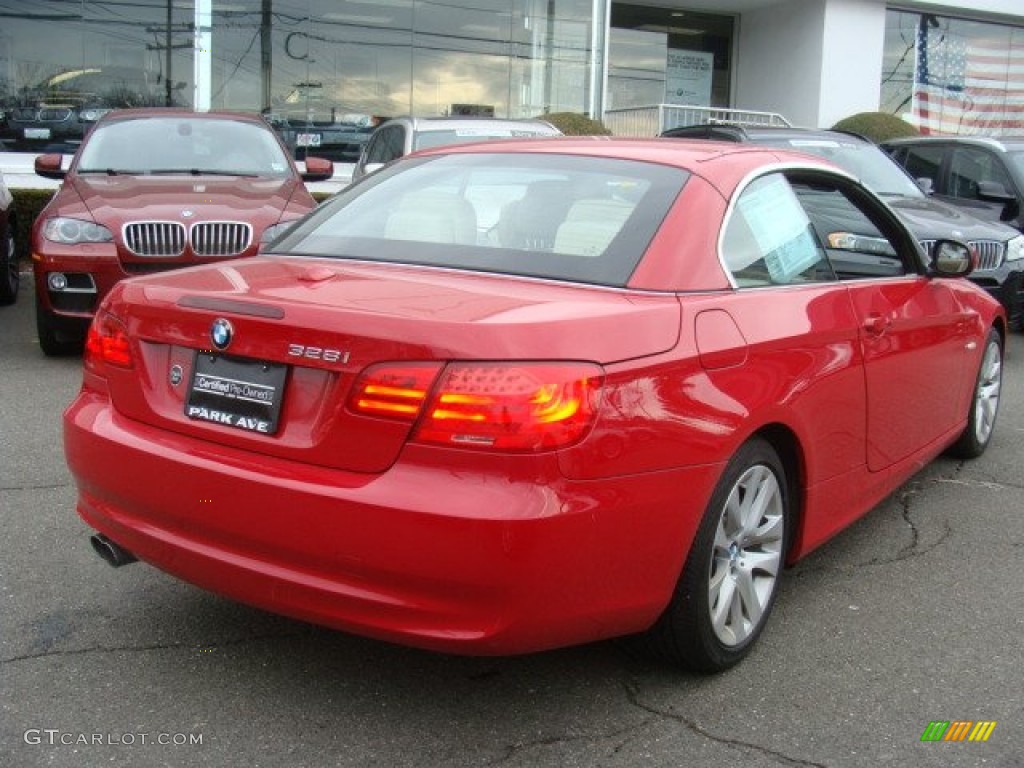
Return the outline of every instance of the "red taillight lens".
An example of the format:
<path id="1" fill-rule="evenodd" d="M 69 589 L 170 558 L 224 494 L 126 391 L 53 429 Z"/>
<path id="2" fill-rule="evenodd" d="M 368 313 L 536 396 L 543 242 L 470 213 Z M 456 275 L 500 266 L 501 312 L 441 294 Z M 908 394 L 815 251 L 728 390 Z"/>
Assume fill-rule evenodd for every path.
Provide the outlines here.
<path id="1" fill-rule="evenodd" d="M 581 440 L 592 423 L 596 412 L 602 373 L 598 366 L 585 363 L 453 363 L 446 368 L 426 407 L 413 437 L 414 441 L 458 447 L 532 452 L 564 447 Z"/>
<path id="2" fill-rule="evenodd" d="M 128 369 L 133 368 L 133 360 L 127 330 L 119 320 L 107 312 L 101 311 L 94 318 L 88 332 L 84 353 L 84 364 L 89 368 L 94 370 L 102 363 Z"/>
<path id="3" fill-rule="evenodd" d="M 347 405 L 356 413 L 418 423 L 412 439 L 417 442 L 467 448 L 530 452 L 566 447 L 583 438 L 595 418 L 603 372 L 596 364 L 570 362 L 550 363 L 451 363 L 441 372 L 441 364 L 419 363 L 406 364 L 390 363 L 371 366 L 357 379 Z"/>
<path id="4" fill-rule="evenodd" d="M 412 422 L 417 418 L 441 367 L 441 363 L 422 363 L 400 364 L 395 363 L 371 366 L 362 373 L 353 388 L 348 404 L 350 409 L 358 413 Z"/>

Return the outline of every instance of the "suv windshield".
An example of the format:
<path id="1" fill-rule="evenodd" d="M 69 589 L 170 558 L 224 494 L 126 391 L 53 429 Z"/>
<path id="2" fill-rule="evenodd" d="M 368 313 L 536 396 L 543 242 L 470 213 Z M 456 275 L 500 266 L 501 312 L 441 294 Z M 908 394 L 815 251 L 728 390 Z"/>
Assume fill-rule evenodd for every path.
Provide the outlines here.
<path id="1" fill-rule="evenodd" d="M 553 131 L 541 128 L 533 129 L 529 127 L 516 128 L 484 126 L 480 127 L 472 127 L 468 126 L 452 129 L 419 131 L 415 133 L 413 141 L 413 150 L 480 141 L 511 138 L 548 136 L 553 134 Z"/>
<path id="2" fill-rule="evenodd" d="M 1015 149 L 1008 152 L 1007 156 L 1010 162 L 1016 169 L 1019 174 L 1024 175 L 1024 149 Z"/>
<path id="3" fill-rule="evenodd" d="M 859 141 L 827 138 L 797 138 L 782 140 L 777 138 L 756 136 L 751 139 L 756 142 L 773 146 L 783 146 L 825 158 L 852 174 L 876 194 L 881 196 L 924 197 L 924 193 L 910 177 L 887 155 L 875 145 Z"/>
<path id="4" fill-rule="evenodd" d="M 625 285 L 688 176 L 684 170 L 655 164 L 607 158 L 503 153 L 428 156 L 409 160 L 378 172 L 346 190 L 287 233 L 273 248 L 279 254 L 394 262 L 557 279 L 612 286 Z"/>
<path id="5" fill-rule="evenodd" d="M 285 177 L 288 173 L 289 161 L 269 127 L 242 121 L 181 116 L 151 116 L 97 124 L 81 151 L 77 173 L 118 173 L 137 174 L 182 173 L 204 173 Z"/>

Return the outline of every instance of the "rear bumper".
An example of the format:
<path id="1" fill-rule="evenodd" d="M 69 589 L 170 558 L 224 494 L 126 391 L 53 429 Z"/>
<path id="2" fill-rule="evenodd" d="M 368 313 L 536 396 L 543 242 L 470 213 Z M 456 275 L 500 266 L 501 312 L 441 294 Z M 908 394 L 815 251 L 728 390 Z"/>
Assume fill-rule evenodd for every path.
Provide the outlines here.
<path id="1" fill-rule="evenodd" d="M 65 450 L 79 489 L 78 512 L 87 523 L 152 565 L 202 587 L 263 609 L 351 632 L 435 650 L 482 655 L 530 652 L 642 631 L 655 620 L 669 599 L 720 467 L 706 466 L 596 481 L 572 482 L 549 474 L 544 481 L 523 479 L 525 473 L 478 474 L 404 459 L 381 475 L 355 475 L 236 451 L 127 421 L 112 411 L 105 396 L 84 390 L 65 413 Z"/>

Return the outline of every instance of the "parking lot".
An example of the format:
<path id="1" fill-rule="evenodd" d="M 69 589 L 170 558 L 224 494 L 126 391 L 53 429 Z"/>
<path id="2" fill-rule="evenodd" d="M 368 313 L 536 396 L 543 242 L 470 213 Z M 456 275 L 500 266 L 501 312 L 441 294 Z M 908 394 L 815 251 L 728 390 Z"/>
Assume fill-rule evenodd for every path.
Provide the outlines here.
<path id="1" fill-rule="evenodd" d="M 1008 345 L 1000 419 L 992 447 L 980 460 L 964 463 L 942 458 L 927 467 L 869 515 L 788 572 L 771 622 L 751 658 L 726 674 L 708 678 L 688 676 L 636 657 L 622 643 L 610 642 L 517 658 L 462 658 L 417 651 L 333 632 L 250 609 L 188 586 L 141 563 L 114 570 L 94 554 L 74 509 L 75 491 L 62 455 L 60 415 L 80 384 L 80 359 L 46 359 L 36 344 L 31 291 L 26 275 L 18 304 L 0 309 L 0 508 L 5 529 L 0 575 L 3 604 L 0 614 L 0 766 L 275 766 L 416 766 L 747 766 L 1024 766 L 1024 591 L 1020 583 L 1024 554 L 1024 336 L 1014 334 Z M 996 722 L 987 741 L 921 741 L 931 721 Z"/>

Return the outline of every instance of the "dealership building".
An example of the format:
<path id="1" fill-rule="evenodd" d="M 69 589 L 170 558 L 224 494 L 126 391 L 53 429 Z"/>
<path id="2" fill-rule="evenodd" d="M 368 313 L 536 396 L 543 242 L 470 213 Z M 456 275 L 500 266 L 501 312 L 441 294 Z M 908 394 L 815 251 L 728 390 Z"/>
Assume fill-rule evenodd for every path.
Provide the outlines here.
<path id="1" fill-rule="evenodd" d="M 796 125 L 825 126 L 856 112 L 881 110 L 903 116 L 934 132 L 1024 134 L 1024 2 L 1018 0 L 909 1 L 851 0 L 365 0 L 0 0 L 0 100 L 6 149 L 18 149 L 31 130 L 34 148 L 48 139 L 61 140 L 42 118 L 68 117 L 82 126 L 110 107 L 165 105 L 255 111 L 285 121 L 364 125 L 369 116 L 463 114 L 529 117 L 555 112 L 577 112 L 601 118 L 620 133 L 652 133 L 666 124 L 722 110 L 778 114 Z M 29 114 L 37 109 L 32 125 L 14 118 Z M 693 112 L 666 112 L 666 108 L 689 107 Z"/>

